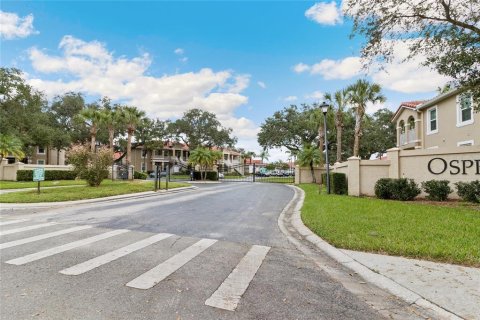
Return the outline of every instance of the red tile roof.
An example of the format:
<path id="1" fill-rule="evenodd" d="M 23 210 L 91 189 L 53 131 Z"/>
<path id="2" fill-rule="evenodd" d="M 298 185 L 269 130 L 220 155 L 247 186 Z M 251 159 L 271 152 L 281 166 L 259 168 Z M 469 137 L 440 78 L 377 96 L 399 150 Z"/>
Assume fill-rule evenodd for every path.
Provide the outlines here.
<path id="1" fill-rule="evenodd" d="M 417 106 L 429 100 L 415 100 L 417 101 L 412 101 L 402 102 L 396 111 L 392 119 L 392 121 L 394 121 L 402 109 L 403 108 L 412 109 L 410 110 L 415 110 Z"/>

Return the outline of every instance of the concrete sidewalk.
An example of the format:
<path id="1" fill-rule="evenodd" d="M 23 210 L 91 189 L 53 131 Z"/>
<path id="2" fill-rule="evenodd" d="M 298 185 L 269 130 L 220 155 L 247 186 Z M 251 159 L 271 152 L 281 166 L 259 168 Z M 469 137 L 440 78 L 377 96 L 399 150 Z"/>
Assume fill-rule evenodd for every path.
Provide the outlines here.
<path id="1" fill-rule="evenodd" d="M 388 278 L 406 288 L 416 293 L 435 304 L 465 319 L 480 319 L 480 269 L 448 264 L 376 254 L 346 250 L 340 250 L 368 268 Z"/>
<path id="2" fill-rule="evenodd" d="M 300 212 L 304 198 L 304 193 L 302 189 L 294 187 L 299 199 L 289 219 L 292 226 L 300 234 L 302 239 L 307 241 L 342 265 L 348 268 L 368 282 L 387 291 L 410 304 L 418 306 L 436 314 L 435 319 L 480 319 L 480 269 L 413 259 L 339 249 L 331 245 L 315 234 L 302 223 Z"/>

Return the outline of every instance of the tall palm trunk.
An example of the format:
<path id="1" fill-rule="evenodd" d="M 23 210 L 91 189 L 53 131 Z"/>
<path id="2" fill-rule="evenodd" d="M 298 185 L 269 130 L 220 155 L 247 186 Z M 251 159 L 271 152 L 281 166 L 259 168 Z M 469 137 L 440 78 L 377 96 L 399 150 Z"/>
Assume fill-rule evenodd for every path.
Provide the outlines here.
<path id="1" fill-rule="evenodd" d="M 114 135 L 114 129 L 113 127 L 109 127 L 108 129 L 109 137 L 109 146 L 113 153 Z"/>
<path id="2" fill-rule="evenodd" d="M 355 127 L 355 135 L 354 146 L 353 155 L 356 157 L 360 156 L 359 155 L 359 151 L 360 141 L 362 134 L 362 128 L 361 126 L 364 113 L 361 107 L 358 107 L 357 110 L 355 117 L 355 122 L 356 120 Z"/>
<path id="3" fill-rule="evenodd" d="M 323 149 L 325 145 L 325 135 L 323 119 L 321 119 L 318 131 L 319 139 L 319 148 L 321 157 L 320 161 L 320 165 L 322 165 L 324 162 L 323 153 Z"/>
<path id="4" fill-rule="evenodd" d="M 91 130 L 90 128 L 91 140 L 91 152 L 94 153 L 95 151 L 96 138 L 97 130 L 96 126 L 92 125 Z"/>
<path id="5" fill-rule="evenodd" d="M 128 129 L 127 144 L 127 154 L 126 158 L 127 166 L 130 166 L 131 160 L 131 141 L 133 133 L 133 131 L 132 129 Z"/>
<path id="6" fill-rule="evenodd" d="M 335 123 L 337 135 L 337 145 L 336 158 L 336 162 L 341 162 L 342 160 L 342 144 L 343 124 L 341 110 L 338 110 L 336 114 L 335 115 Z"/>
<path id="7" fill-rule="evenodd" d="M 337 138 L 337 145 L 336 158 L 336 162 L 341 162 L 342 160 L 342 140 L 343 126 L 342 124 L 338 124 L 337 126 L 336 124 Z"/>
<path id="8" fill-rule="evenodd" d="M 313 165 L 313 161 L 310 162 L 310 167 L 312 178 L 312 182 L 315 183 L 316 183 L 316 179 Z"/>

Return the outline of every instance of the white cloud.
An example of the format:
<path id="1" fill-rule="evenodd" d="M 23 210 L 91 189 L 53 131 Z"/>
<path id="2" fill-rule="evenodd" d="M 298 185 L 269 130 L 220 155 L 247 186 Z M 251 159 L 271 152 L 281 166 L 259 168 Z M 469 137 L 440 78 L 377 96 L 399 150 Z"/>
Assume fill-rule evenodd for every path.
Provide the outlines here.
<path id="1" fill-rule="evenodd" d="M 307 71 L 311 70 L 310 69 L 310 66 L 306 65 L 308 64 L 301 63 L 296 64 L 298 65 L 293 66 L 293 70 L 297 73 L 301 73 Z"/>
<path id="2" fill-rule="evenodd" d="M 433 91 L 447 82 L 449 78 L 440 75 L 435 71 L 427 67 L 421 65 L 425 61 L 425 57 L 419 55 L 409 60 L 405 60 L 409 53 L 408 44 L 398 41 L 394 45 L 392 62 L 386 63 L 382 63 L 378 62 L 373 64 L 368 72 L 362 69 L 362 62 L 360 57 L 349 57 L 338 60 L 324 59 L 319 62 L 312 65 L 308 65 L 301 63 L 293 67 L 294 71 L 307 71 L 313 75 L 321 75 L 324 79 L 329 80 L 339 79 L 344 80 L 359 76 L 369 76 L 375 82 L 379 83 L 383 87 L 395 91 L 406 93 L 417 93 Z"/>
<path id="3" fill-rule="evenodd" d="M 185 53 L 184 49 L 180 48 L 178 48 L 174 50 L 174 53 L 178 55 L 183 55 Z"/>
<path id="4" fill-rule="evenodd" d="M 437 72 L 421 64 L 425 61 L 425 57 L 419 55 L 405 62 L 405 58 L 409 55 L 408 44 L 401 42 L 396 42 L 394 48 L 394 57 L 391 63 L 382 65 L 383 69 L 378 65 L 375 69 L 370 72 L 373 80 L 386 88 L 396 91 L 406 93 L 416 93 L 433 91 L 442 86 L 450 79 L 437 73 Z"/>
<path id="5" fill-rule="evenodd" d="M 33 25 L 34 15 L 30 14 L 22 18 L 15 13 L 0 11 L 0 37 L 3 39 L 7 39 L 24 38 L 32 34 L 36 34 L 39 32 L 34 29 Z"/>
<path id="6" fill-rule="evenodd" d="M 49 98 L 70 91 L 81 92 L 90 96 L 108 96 L 114 100 L 134 105 L 146 111 L 149 116 L 165 119 L 180 117 L 186 110 L 196 107 L 216 113 L 223 125 L 232 128 L 239 139 L 239 145 L 243 143 L 253 146 L 256 142 L 257 125 L 247 118 L 239 118 L 234 115 L 234 111 L 239 107 L 248 103 L 248 97 L 241 93 L 249 86 L 250 76 L 245 74 L 236 75 L 231 70 L 215 71 L 209 68 L 204 68 L 197 71 L 167 75 L 157 77 L 146 74 L 152 61 L 148 54 L 143 54 L 133 58 L 129 58 L 122 56 L 118 57 L 108 50 L 105 44 L 97 41 L 87 42 L 71 36 L 65 36 L 61 41 L 59 47 L 60 55 L 51 55 L 33 47 L 29 51 L 29 57 L 37 76 L 29 76 L 28 83 L 46 93 Z M 37 74 L 49 74 L 49 79 L 58 78 L 54 80 L 45 80 Z"/>
<path id="7" fill-rule="evenodd" d="M 306 99 L 318 100 L 322 100 L 324 97 L 324 93 L 318 90 L 306 95 L 305 96 Z"/>
<path id="8" fill-rule="evenodd" d="M 314 21 L 320 24 L 328 25 L 332 25 L 341 24 L 343 21 L 341 8 L 336 5 L 338 4 L 334 1 L 329 2 L 331 3 L 323 2 L 317 3 L 311 7 L 305 12 L 305 16 L 309 19 Z"/>
<path id="9" fill-rule="evenodd" d="M 263 88 L 261 89 L 266 89 L 266 84 L 262 81 L 258 81 L 257 83 L 259 87 Z"/>
<path id="10" fill-rule="evenodd" d="M 360 75 L 362 70 L 362 65 L 360 57 L 348 57 L 343 59 L 337 60 L 328 59 L 324 59 L 319 62 L 312 65 L 308 65 L 303 63 L 299 63 L 293 67 L 293 70 L 298 73 L 306 72 L 306 71 L 313 75 L 317 74 L 322 75 L 325 79 L 329 80 L 334 79 L 348 79 Z"/>
<path id="11" fill-rule="evenodd" d="M 178 60 L 181 62 L 186 63 L 188 61 L 188 57 L 183 57 Z"/>
<path id="12" fill-rule="evenodd" d="M 366 113 L 368 114 L 372 114 L 381 109 L 386 108 L 385 104 L 383 103 L 375 103 L 368 102 L 366 106 Z"/>
<path id="13" fill-rule="evenodd" d="M 294 101 L 298 100 L 298 97 L 296 96 L 288 96 L 284 98 L 284 101 L 290 102 L 294 102 Z"/>

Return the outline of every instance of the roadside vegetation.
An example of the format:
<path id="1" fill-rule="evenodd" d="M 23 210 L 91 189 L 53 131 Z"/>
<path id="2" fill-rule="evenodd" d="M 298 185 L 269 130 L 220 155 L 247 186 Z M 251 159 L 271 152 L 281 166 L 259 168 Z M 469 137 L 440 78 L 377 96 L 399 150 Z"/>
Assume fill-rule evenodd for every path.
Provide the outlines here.
<path id="1" fill-rule="evenodd" d="M 0 190 L 13 189 L 36 188 L 38 183 L 31 181 L 0 181 Z M 54 187 L 63 186 L 82 185 L 82 186 L 86 185 L 86 180 L 56 180 L 54 181 L 41 181 L 41 187 Z"/>
<path id="2" fill-rule="evenodd" d="M 26 203 L 49 202 L 71 201 L 76 200 L 99 198 L 118 195 L 142 192 L 149 191 L 153 191 L 154 187 L 153 181 L 145 181 L 141 180 L 129 181 L 118 181 L 104 180 L 100 186 L 96 187 L 85 187 L 85 182 L 81 180 L 82 186 L 67 188 L 57 188 L 43 189 L 39 195 L 36 190 L 17 192 L 0 195 L 0 203 Z M 171 189 L 190 186 L 189 184 L 183 183 L 170 182 L 168 186 Z M 166 188 L 165 182 L 161 182 L 161 190 Z"/>
<path id="3" fill-rule="evenodd" d="M 363 198 L 335 195 L 319 194 L 318 185 L 309 184 L 299 186 L 305 191 L 305 200 L 301 214 L 303 222 L 315 233 L 331 244 L 339 248 L 424 259 L 441 262 L 460 264 L 469 266 L 480 267 L 480 206 L 462 202 L 446 205 L 406 202 L 368 198 Z"/>

